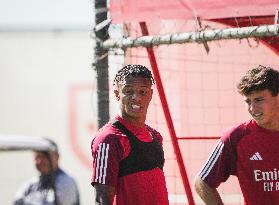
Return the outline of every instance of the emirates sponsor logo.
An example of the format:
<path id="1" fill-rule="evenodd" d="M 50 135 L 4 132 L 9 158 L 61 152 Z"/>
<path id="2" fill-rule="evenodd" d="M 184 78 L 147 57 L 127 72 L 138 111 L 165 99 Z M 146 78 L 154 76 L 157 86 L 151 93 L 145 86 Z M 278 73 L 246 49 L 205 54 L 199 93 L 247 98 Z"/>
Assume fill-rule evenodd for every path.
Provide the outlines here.
<path id="1" fill-rule="evenodd" d="M 278 191 L 279 189 L 279 181 L 276 180 L 279 180 L 279 172 L 275 167 L 273 170 L 267 171 L 258 170 L 254 170 L 254 177 L 256 182 L 258 182 L 262 183 L 264 192 L 265 191 Z"/>
<path id="2" fill-rule="evenodd" d="M 273 171 L 268 171 L 254 170 L 255 181 L 271 181 L 278 180 L 279 178 L 279 171 L 275 168 L 274 167 Z"/>

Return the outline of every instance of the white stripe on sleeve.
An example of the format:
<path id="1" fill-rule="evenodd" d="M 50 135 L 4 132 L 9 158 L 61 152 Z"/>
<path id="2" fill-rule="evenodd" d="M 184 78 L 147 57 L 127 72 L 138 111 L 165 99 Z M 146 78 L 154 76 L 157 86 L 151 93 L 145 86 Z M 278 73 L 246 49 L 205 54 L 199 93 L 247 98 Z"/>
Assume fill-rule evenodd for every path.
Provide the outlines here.
<path id="1" fill-rule="evenodd" d="M 100 159 L 100 155 L 102 144 L 103 143 L 99 144 L 97 154 L 98 152 L 97 156 L 96 169 L 96 170 L 94 182 L 97 182 L 98 181 L 99 173 L 99 169 Z"/>
<path id="2" fill-rule="evenodd" d="M 98 148 L 97 154 L 96 171 L 94 182 L 99 182 L 97 183 L 105 184 L 107 164 L 108 158 L 109 144 L 101 143 L 100 144 Z"/>
<path id="3" fill-rule="evenodd" d="M 105 163 L 103 177 L 103 184 L 105 184 L 106 174 L 107 169 L 106 171 L 107 168 L 107 164 L 108 156 L 109 144 L 107 144 L 106 148 L 105 159 Z"/>
<path id="4" fill-rule="evenodd" d="M 200 175 L 202 180 L 204 180 L 207 176 L 211 170 L 214 165 L 221 154 L 224 146 L 223 142 L 220 140 L 215 147 L 212 153 L 209 158 L 205 164 L 202 168 L 199 174 Z"/>

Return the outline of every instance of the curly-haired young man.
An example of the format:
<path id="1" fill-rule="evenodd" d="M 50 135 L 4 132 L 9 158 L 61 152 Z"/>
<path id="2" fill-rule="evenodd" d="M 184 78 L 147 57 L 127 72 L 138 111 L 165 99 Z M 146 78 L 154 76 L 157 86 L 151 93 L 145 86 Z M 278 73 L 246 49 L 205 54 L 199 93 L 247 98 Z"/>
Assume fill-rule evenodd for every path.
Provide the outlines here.
<path id="1" fill-rule="evenodd" d="M 115 197 L 115 205 L 168 205 L 168 196 L 163 168 L 164 162 L 164 155 L 162 147 L 162 136 L 156 130 L 145 124 L 146 116 L 150 101 L 151 101 L 153 92 L 152 87 L 154 80 L 150 71 L 145 67 L 141 65 L 127 65 L 117 72 L 114 81 L 114 94 L 120 106 L 119 114 L 111 121 L 101 128 L 96 136 L 92 141 L 93 171 L 91 183 L 95 191 L 95 204 L 112 205 Z"/>
<path id="2" fill-rule="evenodd" d="M 196 191 L 207 205 L 212 204 L 217 205 L 224 204 L 216 188 L 223 182 L 227 180 L 230 175 L 234 175 L 238 178 L 244 199 L 244 204 L 255 205 L 274 205 L 279 204 L 279 110 L 279 71 L 272 68 L 260 65 L 248 71 L 241 79 L 237 86 L 239 93 L 243 96 L 252 119 L 233 128 L 223 135 L 217 144 L 213 152 L 197 176 L 195 183 Z"/>

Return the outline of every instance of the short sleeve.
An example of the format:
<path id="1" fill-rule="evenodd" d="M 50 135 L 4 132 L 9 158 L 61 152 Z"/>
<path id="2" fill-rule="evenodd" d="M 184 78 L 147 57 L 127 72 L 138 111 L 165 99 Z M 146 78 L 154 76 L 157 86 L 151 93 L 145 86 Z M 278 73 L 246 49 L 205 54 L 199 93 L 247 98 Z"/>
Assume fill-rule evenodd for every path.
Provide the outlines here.
<path id="1" fill-rule="evenodd" d="M 119 139 L 116 135 L 111 134 L 111 135 L 95 137 L 95 138 L 92 142 L 91 148 L 92 154 L 93 164 L 91 184 L 93 185 L 97 183 L 113 186 L 115 187 L 117 183 L 118 174 L 119 168 L 119 163 L 121 160 L 123 156 L 123 149 L 120 144 Z"/>
<path id="2" fill-rule="evenodd" d="M 228 178 L 230 175 L 234 175 L 236 170 L 236 154 L 229 139 L 230 138 L 225 137 L 221 139 L 220 139 L 213 150 L 212 154 L 210 156 L 204 165 L 199 173 L 200 178 L 204 181 L 210 186 L 216 188 L 221 184 L 219 183 L 225 182 Z"/>

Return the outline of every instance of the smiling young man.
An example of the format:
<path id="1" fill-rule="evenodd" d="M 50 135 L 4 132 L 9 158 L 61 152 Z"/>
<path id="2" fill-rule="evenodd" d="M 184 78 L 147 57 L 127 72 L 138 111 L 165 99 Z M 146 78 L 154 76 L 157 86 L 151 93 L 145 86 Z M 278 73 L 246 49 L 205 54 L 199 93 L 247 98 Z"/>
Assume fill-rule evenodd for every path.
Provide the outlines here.
<path id="1" fill-rule="evenodd" d="M 212 154 L 197 176 L 195 183 L 196 191 L 207 205 L 213 204 L 215 205 L 224 204 L 216 188 L 223 182 L 227 180 L 230 175 L 234 175 L 238 178 L 244 199 L 244 204 L 251 205 L 274 205 L 279 204 L 279 110 L 279 71 L 271 68 L 259 65 L 259 66 L 248 71 L 241 79 L 237 86 L 239 93 L 243 95 L 248 111 L 252 117 L 252 119 L 233 128 L 221 137 Z"/>
<path id="2" fill-rule="evenodd" d="M 162 147 L 162 136 L 156 130 L 145 124 L 147 112 L 153 93 L 152 87 L 154 80 L 150 71 L 145 67 L 141 65 L 127 65 L 117 72 L 114 81 L 114 94 L 119 104 L 119 114 L 111 121 L 104 126 L 95 137 L 92 142 L 93 171 L 91 183 L 95 191 L 95 203 L 103 205 L 112 205 L 114 200 L 116 205 L 168 205 L 168 196 L 163 168 L 164 162 L 164 155 Z"/>

